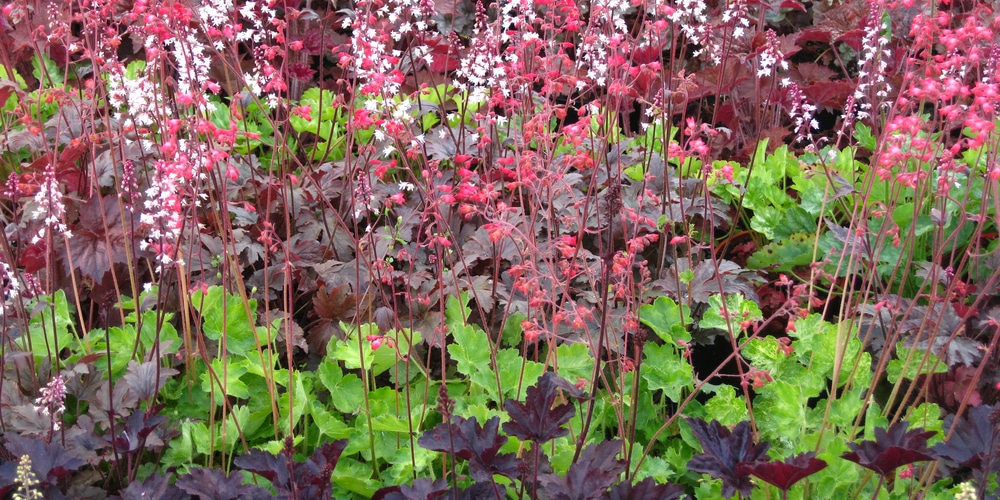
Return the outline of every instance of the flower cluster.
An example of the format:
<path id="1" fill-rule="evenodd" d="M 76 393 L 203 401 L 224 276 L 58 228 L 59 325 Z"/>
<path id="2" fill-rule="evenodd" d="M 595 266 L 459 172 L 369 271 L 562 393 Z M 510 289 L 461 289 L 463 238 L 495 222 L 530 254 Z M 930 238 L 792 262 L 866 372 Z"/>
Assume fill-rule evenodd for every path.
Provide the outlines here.
<path id="1" fill-rule="evenodd" d="M 2 294 L 2 300 L 0 300 L 0 318 L 3 318 L 6 313 L 7 309 L 19 296 L 21 292 L 21 284 L 12 268 L 4 261 L 0 260 L 0 294 Z"/>
<path id="2" fill-rule="evenodd" d="M 780 49 L 779 42 L 777 35 L 773 30 L 767 30 L 765 35 L 766 39 L 766 43 L 759 56 L 759 66 L 757 72 L 757 78 L 769 76 L 773 76 L 776 68 L 788 71 L 789 65 Z"/>
<path id="3" fill-rule="evenodd" d="M 891 107 L 892 103 L 886 100 L 893 87 L 885 80 L 888 64 L 892 54 L 888 47 L 889 41 L 887 33 L 890 28 L 890 20 L 881 1 L 871 1 L 864 25 L 864 33 L 858 64 L 858 84 L 854 92 L 849 98 L 845 107 L 844 128 L 848 127 L 857 120 L 868 120 L 872 115 L 874 102 L 878 102 L 880 107 Z"/>
<path id="4" fill-rule="evenodd" d="M 204 178 L 214 163 L 224 159 L 226 153 L 216 150 L 211 150 L 206 143 L 177 138 L 170 139 L 162 147 L 165 158 L 155 162 L 153 175 L 146 193 L 145 210 L 140 217 L 140 221 L 148 230 L 148 236 L 140 245 L 141 249 L 154 251 L 160 268 L 174 262 L 177 252 L 177 247 L 186 218 L 184 214 L 187 207 L 198 204 L 200 199 L 197 190 L 198 182 Z M 180 127 L 179 121 L 175 120 L 175 127 Z M 177 133 L 177 129 L 173 129 L 173 134 Z"/>
<path id="5" fill-rule="evenodd" d="M 786 89 L 788 101 L 791 101 L 791 108 L 788 113 L 794 124 L 797 142 L 805 141 L 809 143 L 813 143 L 812 129 L 819 129 L 819 122 L 813 117 L 816 110 L 816 106 L 809 103 L 801 89 L 797 83 L 788 78 L 783 78 L 780 86 Z"/>
<path id="6" fill-rule="evenodd" d="M 64 405 L 66 394 L 66 388 L 65 381 L 62 375 L 55 375 L 41 391 L 40 395 L 35 401 L 35 410 L 51 419 L 53 430 L 59 430 L 60 426 L 60 416 L 66 410 Z"/>
<path id="7" fill-rule="evenodd" d="M 20 457 L 16 471 L 16 481 L 20 484 L 12 497 L 16 500 L 41 500 L 45 497 L 37 488 L 39 481 L 34 471 L 32 461 L 29 455 L 25 454 Z"/>
<path id="8" fill-rule="evenodd" d="M 33 245 L 46 237 L 50 231 L 54 234 L 61 234 L 66 238 L 70 238 L 71 234 L 64 221 L 66 209 L 63 199 L 62 189 L 55 173 L 55 168 L 50 161 L 45 169 L 40 186 L 34 197 L 36 207 L 32 214 L 33 220 L 42 220 L 42 225 L 31 241 Z"/>
<path id="9" fill-rule="evenodd" d="M 510 90 L 501 51 L 500 37 L 496 34 L 496 26 L 488 23 L 485 9 L 481 2 L 477 5 L 475 34 L 469 51 L 461 61 L 461 66 L 456 73 L 455 87 L 461 90 L 471 92 L 470 103 L 477 103 L 485 102 L 490 95 L 491 90 L 496 89 L 505 97 L 510 97 Z"/>

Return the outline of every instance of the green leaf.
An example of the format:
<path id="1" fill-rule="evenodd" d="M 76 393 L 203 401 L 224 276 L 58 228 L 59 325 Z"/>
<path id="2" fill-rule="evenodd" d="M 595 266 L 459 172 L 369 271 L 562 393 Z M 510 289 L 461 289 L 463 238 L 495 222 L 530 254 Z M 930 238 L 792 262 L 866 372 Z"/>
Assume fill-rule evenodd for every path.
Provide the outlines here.
<path id="1" fill-rule="evenodd" d="M 465 325 L 467 320 L 472 315 L 472 310 L 467 305 L 469 302 L 469 296 L 468 292 L 462 292 L 459 298 L 450 294 L 446 300 L 445 318 L 446 316 L 446 325 L 450 328 Z"/>
<path id="2" fill-rule="evenodd" d="M 725 331 L 730 331 L 734 334 L 739 334 L 743 330 L 740 324 L 746 321 L 754 322 L 762 319 L 762 314 L 757 304 L 739 294 L 730 294 L 725 297 L 726 310 L 723 310 L 723 300 L 722 295 L 717 294 L 709 297 L 709 307 L 699 325 L 703 329 L 719 329 Z M 726 313 L 728 313 L 728 321 Z"/>
<path id="3" fill-rule="evenodd" d="M 705 411 L 709 420 L 714 419 L 727 426 L 732 426 L 746 419 L 748 414 L 745 402 L 740 398 L 738 398 L 735 388 L 729 385 L 721 385 L 716 390 L 715 394 L 705 405 Z"/>
<path id="4" fill-rule="evenodd" d="M 59 68 L 58 64 L 46 55 L 42 53 L 36 53 L 38 57 L 32 58 L 33 76 L 40 81 L 43 89 L 49 87 L 55 87 L 63 85 L 64 81 L 63 76 L 63 71 Z"/>
<path id="5" fill-rule="evenodd" d="M 857 140 L 859 145 L 870 151 L 875 151 L 877 147 L 877 142 L 875 137 L 872 133 L 871 127 L 862 123 L 856 123 L 855 126 L 854 138 Z"/>
<path id="6" fill-rule="evenodd" d="M 817 217 L 811 214 L 800 206 L 794 206 L 784 210 L 783 222 L 773 228 L 775 239 L 782 241 L 787 240 L 798 234 L 804 235 L 810 242 L 817 228 Z"/>
<path id="7" fill-rule="evenodd" d="M 379 334 L 378 327 L 373 323 L 362 324 L 359 329 L 354 325 L 342 322 L 339 326 L 347 333 L 348 341 L 343 341 L 336 338 L 331 339 L 327 349 L 328 355 L 333 359 L 343 361 L 346 369 L 366 369 L 371 371 L 373 375 L 377 376 L 396 366 L 397 363 L 405 363 L 400 357 L 408 354 L 412 345 L 420 341 L 419 333 L 406 330 L 393 330 L 383 336 Z M 377 349 L 373 349 L 373 341 L 367 337 L 384 337 L 379 341 L 383 344 Z"/>
<path id="8" fill-rule="evenodd" d="M 494 401 L 501 404 L 501 399 L 512 398 L 520 400 L 526 388 L 534 384 L 545 370 L 544 364 L 524 359 L 516 349 L 502 349 L 497 354 L 497 364 L 500 378 L 500 382 L 504 392 L 503 398 L 499 398 Z M 491 395 L 496 390 L 490 390 Z M 487 385 L 487 389 L 492 388 Z"/>
<path id="9" fill-rule="evenodd" d="M 382 387 L 374 391 L 370 392 L 368 397 L 371 410 L 371 430 L 398 433 L 407 433 L 411 431 L 411 422 L 413 431 L 419 431 L 421 424 L 420 419 L 424 407 L 421 403 L 412 405 L 409 419 L 406 412 L 407 406 L 404 399 L 406 397 L 390 387 Z M 367 426 L 364 419 L 357 419 Z"/>
<path id="10" fill-rule="evenodd" d="M 651 343 L 647 343 L 644 348 L 644 360 L 641 371 L 642 377 L 647 381 L 650 391 L 662 390 L 665 396 L 674 402 L 682 402 L 685 392 L 693 391 L 695 382 L 692 368 L 686 359 L 680 356 L 675 347 L 667 345 L 659 345 Z"/>
<path id="11" fill-rule="evenodd" d="M 222 405 L 228 396 L 244 399 L 250 396 L 246 383 L 241 380 L 242 376 L 247 373 L 247 368 L 244 362 L 227 362 L 223 368 L 224 360 L 216 358 L 211 361 L 211 366 L 215 376 L 214 378 L 207 370 L 201 374 L 202 388 L 204 392 L 214 394 L 214 398 L 217 405 Z"/>
<path id="12" fill-rule="evenodd" d="M 752 229 L 762 234 L 771 241 L 777 239 L 775 235 L 775 229 L 785 223 L 785 210 L 781 208 L 776 208 L 772 206 L 763 206 L 755 209 L 750 224 Z"/>
<path id="13" fill-rule="evenodd" d="M 906 420 L 910 422 L 910 429 L 921 428 L 927 431 L 937 432 L 938 434 L 930 438 L 929 446 L 943 440 L 945 429 L 943 429 L 942 411 L 939 405 L 932 403 L 925 402 L 912 409 L 907 416 Z"/>
<path id="14" fill-rule="evenodd" d="M 479 328 L 463 324 L 452 326 L 451 332 L 455 341 L 447 346 L 447 350 L 452 359 L 456 362 L 458 371 L 467 377 L 474 383 L 486 390 L 495 400 L 499 397 L 497 393 L 497 384 L 494 372 L 490 366 L 490 344 L 485 333 Z"/>
<path id="15" fill-rule="evenodd" d="M 864 398 L 868 388 L 864 386 L 856 386 L 845 393 L 839 394 L 836 400 L 830 402 L 830 410 L 828 420 L 831 423 L 842 428 L 849 428 L 853 426 L 856 419 L 861 412 L 864 404 Z M 816 408 L 822 408 L 818 404 Z"/>
<path id="16" fill-rule="evenodd" d="M 750 362 L 755 367 L 769 372 L 774 376 L 779 376 L 779 367 L 786 363 L 787 357 L 780 349 L 781 345 L 778 340 L 772 337 L 764 337 L 762 338 L 755 338 L 748 340 L 741 350 L 741 352 Z"/>
<path id="17" fill-rule="evenodd" d="M 816 426 L 809 418 L 809 399 L 818 396 L 820 392 L 816 390 L 810 390 L 809 385 L 816 385 L 811 381 L 799 380 L 787 381 L 783 379 L 776 379 L 757 391 L 758 395 L 754 403 L 754 410 L 758 427 L 763 435 L 774 442 L 785 442 L 798 443 L 806 432 Z M 803 377 L 808 378 L 816 376 L 804 371 Z"/>
<path id="18" fill-rule="evenodd" d="M 680 307 L 670 297 L 660 296 L 653 303 L 641 306 L 639 310 L 639 320 L 653 331 L 663 341 L 675 345 L 677 340 L 690 341 L 691 337 L 686 326 L 693 324 L 688 306 Z"/>
<path id="19" fill-rule="evenodd" d="M 306 387 L 306 380 L 302 372 L 298 371 L 292 371 L 292 387 L 285 391 L 278 399 L 278 407 L 282 422 L 289 422 L 289 411 L 292 410 L 292 421 L 297 425 L 310 407 L 309 403 L 312 398 L 311 383 L 309 388 Z M 287 373 L 282 376 L 276 373 L 275 380 L 283 385 L 287 385 L 289 381 Z M 290 408 L 289 393 L 294 390 L 293 404 Z"/>
<path id="20" fill-rule="evenodd" d="M 58 290 L 49 297 L 43 297 L 38 300 L 46 304 L 41 310 L 41 313 L 30 319 L 28 330 L 28 337 L 31 343 L 30 349 L 37 361 L 43 358 L 55 358 L 62 349 L 73 349 L 77 344 L 77 339 L 73 329 L 74 320 L 71 315 L 66 295 L 64 290 Z M 28 346 L 24 346 L 27 351 Z"/>
<path id="21" fill-rule="evenodd" d="M 231 354 L 243 355 L 256 348 L 257 344 L 255 338 L 256 329 L 252 322 L 256 320 L 256 311 L 257 303 L 255 299 L 249 299 L 245 305 L 240 295 L 226 293 L 222 286 L 211 286 L 205 295 L 199 289 L 192 294 L 192 303 L 203 319 L 203 332 L 207 338 L 221 342 L 224 337 L 227 352 Z M 248 313 L 246 305 L 250 305 Z"/>
<path id="22" fill-rule="evenodd" d="M 334 362 L 329 359 L 324 359 L 317 369 L 318 378 L 331 395 L 330 399 L 337 411 L 348 415 L 356 414 L 363 405 L 364 397 L 364 387 L 360 378 L 354 374 L 344 375 L 338 363 Z"/>
<path id="23" fill-rule="evenodd" d="M 590 353 L 590 349 L 586 344 L 580 343 L 571 344 L 565 343 L 560 345 L 556 348 L 556 352 L 558 364 L 558 375 L 568 381 L 572 383 L 576 382 L 580 378 L 589 380 L 593 373 L 594 367 L 594 360 Z"/>
<path id="24" fill-rule="evenodd" d="M 508 347 L 516 347 L 520 345 L 523 337 L 523 333 L 522 322 L 527 318 L 522 312 L 515 312 L 509 315 L 505 323 L 501 339 L 503 344 Z"/>
<path id="25" fill-rule="evenodd" d="M 924 350 L 904 347 L 904 341 L 900 341 L 896 347 L 896 359 L 891 359 L 886 368 L 886 374 L 889 381 L 894 384 L 898 383 L 901 379 L 914 380 L 921 375 L 948 372 L 948 366 L 932 353 Z"/>
<path id="26" fill-rule="evenodd" d="M 810 265 L 813 261 L 815 237 L 799 233 L 791 235 L 787 241 L 773 242 L 762 247 L 748 258 L 746 266 L 750 269 L 767 269 L 774 272 L 791 272 L 797 267 Z M 817 256 L 822 258 L 822 252 Z"/>
<path id="27" fill-rule="evenodd" d="M 331 412 L 327 411 L 319 401 L 314 400 L 310 402 L 311 406 L 309 412 L 320 433 L 325 439 L 320 438 L 320 443 L 329 440 L 334 440 L 347 438 L 351 435 L 353 428 L 349 426 L 337 415 Z"/>

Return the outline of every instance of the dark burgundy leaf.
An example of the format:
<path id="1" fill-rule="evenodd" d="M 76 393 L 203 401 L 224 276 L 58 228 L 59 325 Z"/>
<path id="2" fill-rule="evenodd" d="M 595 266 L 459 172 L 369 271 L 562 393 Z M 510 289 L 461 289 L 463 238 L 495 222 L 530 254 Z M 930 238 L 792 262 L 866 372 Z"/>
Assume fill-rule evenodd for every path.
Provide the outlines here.
<path id="1" fill-rule="evenodd" d="M 221 470 L 196 467 L 191 469 L 189 473 L 180 477 L 175 483 L 178 488 L 191 495 L 196 495 L 202 500 L 268 500 L 273 498 L 272 494 L 265 489 L 257 486 L 242 484 L 242 474 L 233 474 L 227 477 Z"/>
<path id="2" fill-rule="evenodd" d="M 294 469 L 295 483 L 299 484 L 301 497 L 306 498 L 318 498 L 322 494 L 324 499 L 329 497 L 330 483 L 333 471 L 349 441 L 345 439 L 329 442 L 318 448 L 314 452 L 305 462 L 296 464 Z M 308 483 L 308 488 L 301 488 L 302 483 Z"/>
<path id="3" fill-rule="evenodd" d="M 859 444 L 847 443 L 853 451 L 842 455 L 842 458 L 852 461 L 881 475 L 887 477 L 900 467 L 916 462 L 936 460 L 927 447 L 927 439 L 936 433 L 932 431 L 924 432 L 919 429 L 907 431 L 908 422 L 902 421 L 894 424 L 887 430 L 881 428 L 875 429 L 875 441 L 864 441 Z"/>
<path id="4" fill-rule="evenodd" d="M 177 487 L 170 483 L 169 478 L 159 473 L 155 473 L 141 482 L 132 482 L 126 489 L 122 490 L 117 498 L 121 500 L 147 500 L 151 499 L 168 500 L 187 500 L 191 496 L 183 492 Z"/>
<path id="5" fill-rule="evenodd" d="M 312 28 L 304 33 L 300 39 L 303 44 L 302 50 L 312 55 L 319 55 L 329 50 L 336 45 L 345 41 L 345 36 L 340 34 L 333 30 L 325 28 Z"/>
<path id="6" fill-rule="evenodd" d="M 601 497 L 604 500 L 678 500 L 686 492 L 683 486 L 672 484 L 657 484 L 652 477 L 649 477 L 634 485 L 630 482 L 623 482 L 613 487 Z"/>
<path id="7" fill-rule="evenodd" d="M 430 450 L 448 453 L 460 459 L 469 461 L 469 475 L 477 481 L 491 481 L 493 474 L 500 474 L 510 477 L 515 477 L 517 472 L 517 459 L 513 453 L 498 454 L 499 449 L 507 442 L 507 438 L 498 433 L 499 417 L 491 417 L 484 426 L 480 426 L 476 418 L 466 419 L 455 415 L 450 423 L 441 423 L 423 434 L 418 441 L 419 445 Z"/>
<path id="8" fill-rule="evenodd" d="M 172 368 L 160 367 L 158 361 L 149 361 L 139 364 L 134 361 L 130 361 L 124 379 L 128 386 L 138 399 L 145 400 L 156 397 L 159 391 L 170 377 L 179 374 L 177 370 Z"/>
<path id="9" fill-rule="evenodd" d="M 657 284 L 662 284 L 668 294 L 685 299 L 689 297 L 695 301 L 703 303 L 707 303 L 712 295 L 742 293 L 748 300 L 759 301 L 753 282 L 760 279 L 756 272 L 748 270 L 729 260 L 703 260 L 691 269 L 691 259 L 679 259 L 675 265 L 677 272 L 683 272 L 690 269 L 693 273 L 693 278 L 688 285 L 677 286 L 676 280 L 666 279 L 657 280 Z"/>
<path id="10" fill-rule="evenodd" d="M 807 62 L 802 62 L 795 66 L 794 71 L 798 73 L 802 82 L 824 82 L 831 81 L 838 73 L 823 65 Z"/>
<path id="11" fill-rule="evenodd" d="M 527 388 L 525 404 L 510 398 L 505 401 L 504 408 L 512 420 L 503 424 L 503 429 L 507 434 L 515 436 L 522 440 L 530 440 L 540 444 L 559 437 L 567 435 L 569 431 L 563 427 L 574 415 L 575 409 L 569 404 L 563 404 L 552 407 L 557 399 L 559 386 L 558 378 L 553 372 L 547 372 L 541 376 L 537 385 Z"/>
<path id="12" fill-rule="evenodd" d="M 296 80 L 308 82 L 315 76 L 316 70 L 305 64 L 300 63 L 296 63 L 291 65 L 288 71 L 290 76 Z"/>
<path id="13" fill-rule="evenodd" d="M 616 457 L 621 448 L 622 441 L 613 440 L 587 446 L 582 452 L 578 460 L 571 465 L 565 476 L 547 474 L 538 478 L 548 497 L 561 500 L 586 500 L 600 498 L 616 480 L 625 469 L 625 462 Z"/>
<path id="14" fill-rule="evenodd" d="M 72 256 L 71 260 L 64 245 L 60 247 L 60 254 L 66 271 L 70 272 L 70 262 L 85 276 L 99 282 L 114 263 L 127 263 L 125 245 L 129 244 L 127 235 L 123 229 L 123 217 L 125 228 L 138 228 L 138 215 L 119 203 L 116 198 L 110 196 L 101 199 L 96 195 L 80 208 L 80 218 L 72 229 L 72 236 L 69 240 L 69 250 Z"/>
<path id="15" fill-rule="evenodd" d="M 714 419 L 710 424 L 701 419 L 686 418 L 686 421 L 703 447 L 704 453 L 695 456 L 688 463 L 688 468 L 694 471 L 708 474 L 723 481 L 722 495 L 727 498 L 733 496 L 737 491 L 744 496 L 749 496 L 754 488 L 749 476 L 749 472 L 740 469 L 740 465 L 749 465 L 762 459 L 771 445 L 767 443 L 754 444 L 749 422 L 743 421 L 738 423 L 732 431 Z"/>
<path id="16" fill-rule="evenodd" d="M 784 492 L 788 491 L 795 483 L 823 469 L 828 465 L 825 461 L 815 458 L 815 451 L 794 456 L 784 461 L 768 462 L 757 462 L 749 464 L 739 464 L 738 469 L 745 471 L 775 486 Z"/>
<path id="17" fill-rule="evenodd" d="M 155 405 L 147 411 L 139 410 L 132 413 L 125 421 L 125 428 L 112 438 L 112 443 L 119 453 L 128 453 L 143 449 L 147 438 L 166 418 L 158 413 L 162 408 L 162 405 Z"/>
<path id="18" fill-rule="evenodd" d="M 490 499 L 494 498 L 499 499 L 503 499 L 507 498 L 506 492 L 506 488 L 502 485 L 497 484 L 493 482 L 479 481 L 465 489 L 460 491 L 457 500 L 475 500 Z"/>
<path id="19" fill-rule="evenodd" d="M 990 470 L 983 471 L 983 463 L 995 452 L 998 438 L 996 427 L 991 421 L 990 416 L 996 410 L 987 404 L 976 407 L 969 407 L 964 416 L 960 418 L 955 426 L 956 415 L 950 414 L 944 418 L 943 425 L 944 430 L 954 428 L 950 436 L 945 442 L 935 445 L 931 450 L 943 459 L 944 465 L 950 469 L 961 468 L 968 468 L 986 473 L 1000 470 L 1000 460 L 992 460 Z"/>
<path id="20" fill-rule="evenodd" d="M 277 493 L 293 498 L 329 498 L 331 475 L 348 441 L 340 440 L 324 445 L 316 449 L 311 457 L 300 463 L 294 460 L 294 449 L 289 442 L 281 454 L 275 455 L 256 449 L 235 459 L 233 464 L 242 469 L 262 476 L 270 480 Z"/>
<path id="21" fill-rule="evenodd" d="M 71 455 L 57 440 L 47 444 L 39 438 L 24 436 L 16 434 L 8 434 L 6 448 L 13 455 L 19 457 L 27 454 L 31 459 L 33 471 L 40 480 L 55 483 L 58 479 L 66 476 L 83 466 L 85 462 Z"/>
<path id="22" fill-rule="evenodd" d="M 288 462 L 284 456 L 271 454 L 271 453 L 258 449 L 252 449 L 249 453 L 236 457 L 233 462 L 236 467 L 264 477 L 276 485 L 284 485 L 289 483 L 290 472 Z"/>
<path id="23" fill-rule="evenodd" d="M 346 283 L 333 286 L 319 286 L 312 301 L 315 312 L 320 318 L 331 321 L 349 320 L 355 312 L 357 303 L 357 296 L 352 293 L 350 285 Z"/>
<path id="24" fill-rule="evenodd" d="M 780 8 L 784 9 L 797 10 L 803 12 L 807 12 L 807 10 L 803 4 L 796 0 L 783 0 L 779 6 Z"/>
<path id="25" fill-rule="evenodd" d="M 836 109 L 841 108 L 845 105 L 847 98 L 853 94 L 856 87 L 849 82 L 841 80 L 834 80 L 811 83 L 800 86 L 807 100 L 817 106 Z"/>
<path id="26" fill-rule="evenodd" d="M 372 500 L 428 500 L 442 498 L 446 497 L 452 490 L 448 483 L 442 479 L 434 481 L 427 478 L 419 478 L 414 480 L 412 485 L 407 485 L 393 486 L 380 489 L 373 495 Z"/>

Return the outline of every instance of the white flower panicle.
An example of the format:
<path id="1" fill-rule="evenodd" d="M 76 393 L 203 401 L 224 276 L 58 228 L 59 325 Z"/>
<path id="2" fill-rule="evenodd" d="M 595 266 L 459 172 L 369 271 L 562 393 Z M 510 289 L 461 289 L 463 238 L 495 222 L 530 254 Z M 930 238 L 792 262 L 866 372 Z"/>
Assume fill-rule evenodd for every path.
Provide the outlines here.
<path id="1" fill-rule="evenodd" d="M 873 101 L 878 102 L 880 107 L 893 105 L 886 100 L 892 87 L 884 78 L 892 52 L 887 48 L 889 41 L 885 34 L 889 29 L 890 20 L 885 11 L 881 0 L 870 0 L 869 11 L 865 21 L 861 52 L 859 56 L 858 86 L 845 107 L 845 124 L 850 124 L 857 120 L 866 120 L 872 116 L 873 108 Z"/>
<path id="2" fill-rule="evenodd" d="M 483 3 L 477 4 L 476 25 L 470 49 L 461 62 L 460 67 L 456 72 L 455 87 L 460 90 L 470 92 L 470 103 L 481 103 L 487 100 L 492 90 L 497 89 L 507 98 L 511 92 L 507 82 L 504 60 L 501 54 L 501 39 L 495 31 L 497 27 L 488 23 Z"/>
<path id="3" fill-rule="evenodd" d="M 51 231 L 55 234 L 62 234 L 67 238 L 71 237 L 70 231 L 63 221 L 66 210 L 61 189 L 55 174 L 54 166 L 50 162 L 46 167 L 41 184 L 34 197 L 36 207 L 30 217 L 34 220 L 42 220 L 42 225 L 31 241 L 33 245 L 41 241 Z"/>
<path id="4" fill-rule="evenodd" d="M 784 78 L 781 82 L 781 87 L 787 89 L 788 97 L 791 102 L 791 108 L 788 113 L 795 126 L 796 138 L 797 142 L 807 141 L 811 143 L 813 140 L 812 130 L 819 128 L 819 122 L 813 118 L 816 110 L 816 106 L 809 103 L 798 84 L 788 78 Z"/>
<path id="5" fill-rule="evenodd" d="M 759 57 L 759 65 L 757 73 L 758 78 L 769 76 L 775 76 L 775 68 L 779 68 L 788 71 L 789 65 L 780 49 L 780 43 L 775 32 L 769 29 L 765 35 L 766 39 L 766 43 Z"/>

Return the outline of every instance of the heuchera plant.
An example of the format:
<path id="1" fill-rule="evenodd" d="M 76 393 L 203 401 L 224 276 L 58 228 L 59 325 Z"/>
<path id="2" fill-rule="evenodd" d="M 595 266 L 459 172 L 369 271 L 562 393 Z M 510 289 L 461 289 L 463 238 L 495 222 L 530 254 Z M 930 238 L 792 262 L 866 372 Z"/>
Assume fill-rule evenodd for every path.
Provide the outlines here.
<path id="1" fill-rule="evenodd" d="M 771 495 L 770 484 L 787 496 L 846 498 L 905 494 L 881 488 L 901 467 L 914 496 L 950 498 L 996 490 L 995 409 L 1000 393 L 997 161 L 1000 54 L 997 5 L 986 1 L 608 0 L 469 1 L 439 0 L 9 0 L 0 9 L 0 266 L 0 493 L 19 497 L 392 498 L 655 498 Z"/>

